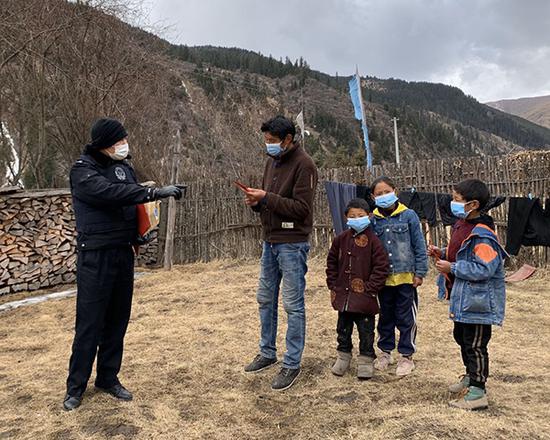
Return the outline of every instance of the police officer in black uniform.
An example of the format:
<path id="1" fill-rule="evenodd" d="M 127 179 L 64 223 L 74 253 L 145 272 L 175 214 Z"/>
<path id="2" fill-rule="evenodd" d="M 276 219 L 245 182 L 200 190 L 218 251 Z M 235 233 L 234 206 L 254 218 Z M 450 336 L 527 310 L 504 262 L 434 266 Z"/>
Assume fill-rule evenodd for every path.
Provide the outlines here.
<path id="1" fill-rule="evenodd" d="M 134 246 L 138 238 L 136 205 L 168 197 L 181 198 L 182 192 L 178 187 L 149 188 L 139 185 L 132 167 L 126 160 L 128 153 L 127 133 L 120 121 L 106 118 L 95 122 L 91 130 L 92 141 L 71 169 L 70 183 L 76 220 L 78 257 L 77 262 L 77 298 L 75 336 L 72 347 L 64 408 L 71 411 L 80 405 L 97 354 L 97 375 L 94 386 L 122 400 L 132 400 L 132 395 L 120 382 L 118 378 L 123 352 L 123 341 L 130 316 L 133 289 L 134 267 Z"/>

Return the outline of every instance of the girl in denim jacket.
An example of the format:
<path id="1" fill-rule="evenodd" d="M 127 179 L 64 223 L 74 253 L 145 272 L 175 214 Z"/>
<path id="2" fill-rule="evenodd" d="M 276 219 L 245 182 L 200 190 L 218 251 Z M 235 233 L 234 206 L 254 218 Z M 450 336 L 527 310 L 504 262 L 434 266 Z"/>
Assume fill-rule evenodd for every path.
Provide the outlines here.
<path id="1" fill-rule="evenodd" d="M 377 328 L 379 336 L 378 347 L 382 352 L 375 362 L 375 369 L 386 370 L 391 362 L 391 353 L 396 347 L 395 329 L 399 329 L 399 338 L 397 349 L 400 355 L 397 364 L 396 375 L 403 376 L 410 374 L 415 368 L 412 357 L 416 350 L 418 299 L 417 288 L 421 285 L 428 270 L 426 246 L 418 215 L 398 201 L 396 187 L 392 180 L 387 177 L 380 177 L 373 182 L 371 189 L 377 207 L 374 211 L 374 230 L 388 252 L 390 263 L 390 274 L 379 296 L 380 306 L 380 314 Z"/>

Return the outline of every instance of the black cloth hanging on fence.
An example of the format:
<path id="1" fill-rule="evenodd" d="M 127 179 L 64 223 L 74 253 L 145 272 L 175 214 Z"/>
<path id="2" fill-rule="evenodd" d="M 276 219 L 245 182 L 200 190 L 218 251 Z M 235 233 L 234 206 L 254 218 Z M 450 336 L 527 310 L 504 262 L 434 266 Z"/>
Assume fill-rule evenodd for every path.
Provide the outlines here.
<path id="1" fill-rule="evenodd" d="M 399 200 L 410 209 L 414 210 L 421 220 L 425 220 L 430 226 L 434 226 L 438 223 L 437 214 L 438 209 L 441 218 L 441 222 L 446 226 L 454 225 L 458 218 L 451 213 L 450 203 L 453 197 L 449 194 L 445 194 L 412 190 L 408 190 L 399 193 Z M 325 185 L 334 228 L 336 233 L 338 234 L 347 228 L 344 213 L 346 204 L 354 197 L 362 198 L 368 202 L 371 210 L 375 210 L 376 206 L 369 186 L 327 181 Z M 490 210 L 499 206 L 506 201 L 506 197 L 502 196 L 491 197 L 487 205 L 481 212 L 486 213 Z"/>
<path id="2" fill-rule="evenodd" d="M 521 245 L 528 246 L 550 246 L 550 199 L 546 200 L 544 210 L 539 198 L 515 197 L 511 197 L 509 204 L 507 238 L 506 251 L 512 255 L 517 255 L 520 249 Z"/>
<path id="3" fill-rule="evenodd" d="M 399 193 L 399 200 L 410 209 L 414 210 L 421 220 L 426 220 L 430 226 L 434 226 L 437 224 L 436 209 L 436 194 L 428 192 L 421 192 L 414 190 L 412 191 L 404 191 Z"/>
<path id="4" fill-rule="evenodd" d="M 325 188 L 327 195 L 329 207 L 333 223 L 334 230 L 337 235 L 344 231 L 347 227 L 344 212 L 347 205 L 350 200 L 357 197 L 357 185 L 330 181 L 325 181 Z"/>
<path id="5" fill-rule="evenodd" d="M 376 206 L 370 187 L 365 185 L 357 185 L 356 192 L 356 196 L 359 198 L 364 199 L 368 203 L 371 210 L 373 212 L 376 207 Z"/>
<path id="6" fill-rule="evenodd" d="M 454 225 L 458 218 L 453 215 L 450 207 L 450 203 L 452 200 L 452 196 L 449 194 L 437 194 L 437 203 L 442 223 L 446 226 Z M 490 210 L 499 206 L 506 201 L 506 196 L 496 196 L 490 198 L 486 206 L 482 211 L 482 213 L 486 213 Z"/>

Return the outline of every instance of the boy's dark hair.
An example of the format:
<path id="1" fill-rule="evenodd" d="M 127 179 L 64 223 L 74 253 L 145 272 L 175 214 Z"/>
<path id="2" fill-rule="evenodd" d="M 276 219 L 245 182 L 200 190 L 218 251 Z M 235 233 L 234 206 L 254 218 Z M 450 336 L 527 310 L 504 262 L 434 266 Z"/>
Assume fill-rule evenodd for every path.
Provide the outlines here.
<path id="1" fill-rule="evenodd" d="M 348 212 L 353 208 L 357 209 L 361 209 L 365 211 L 366 213 L 370 213 L 371 212 L 370 207 L 367 201 L 363 199 L 359 198 L 355 198 L 355 199 L 350 200 L 347 205 L 345 210 L 345 214 L 347 217 Z"/>
<path id="2" fill-rule="evenodd" d="M 371 193 L 374 193 L 375 187 L 380 183 L 384 183 L 395 189 L 397 188 L 396 185 L 393 180 L 386 176 L 380 176 L 373 181 L 370 188 L 371 189 Z"/>
<path id="3" fill-rule="evenodd" d="M 261 126 L 261 131 L 265 133 L 265 132 L 269 132 L 272 136 L 277 136 L 282 142 L 289 133 L 293 139 L 296 133 L 296 129 L 294 124 L 291 120 L 281 115 L 279 115 L 265 122 Z"/>
<path id="4" fill-rule="evenodd" d="M 490 197 L 490 192 L 486 184 L 480 180 L 476 179 L 466 179 L 457 184 L 454 188 L 455 192 L 459 194 L 468 202 L 473 200 L 477 200 L 480 205 L 479 209 L 482 210 L 488 204 Z"/>

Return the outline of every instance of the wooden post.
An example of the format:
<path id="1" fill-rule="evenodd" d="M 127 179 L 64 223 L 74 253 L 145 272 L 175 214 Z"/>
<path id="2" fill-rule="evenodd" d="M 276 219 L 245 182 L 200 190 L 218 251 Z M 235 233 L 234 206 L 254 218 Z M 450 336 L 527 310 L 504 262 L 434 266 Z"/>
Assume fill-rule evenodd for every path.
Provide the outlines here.
<path id="1" fill-rule="evenodd" d="M 168 201 L 167 218 L 167 224 L 165 244 L 164 255 L 164 269 L 168 271 L 172 269 L 174 248 L 174 237 L 176 214 L 177 207 L 176 206 L 176 200 L 171 196 Z M 181 139 L 180 132 L 178 129 L 176 136 L 176 141 L 172 151 L 172 166 L 170 179 L 170 183 L 173 184 L 177 183 L 179 167 L 179 157 L 181 149 Z"/>

